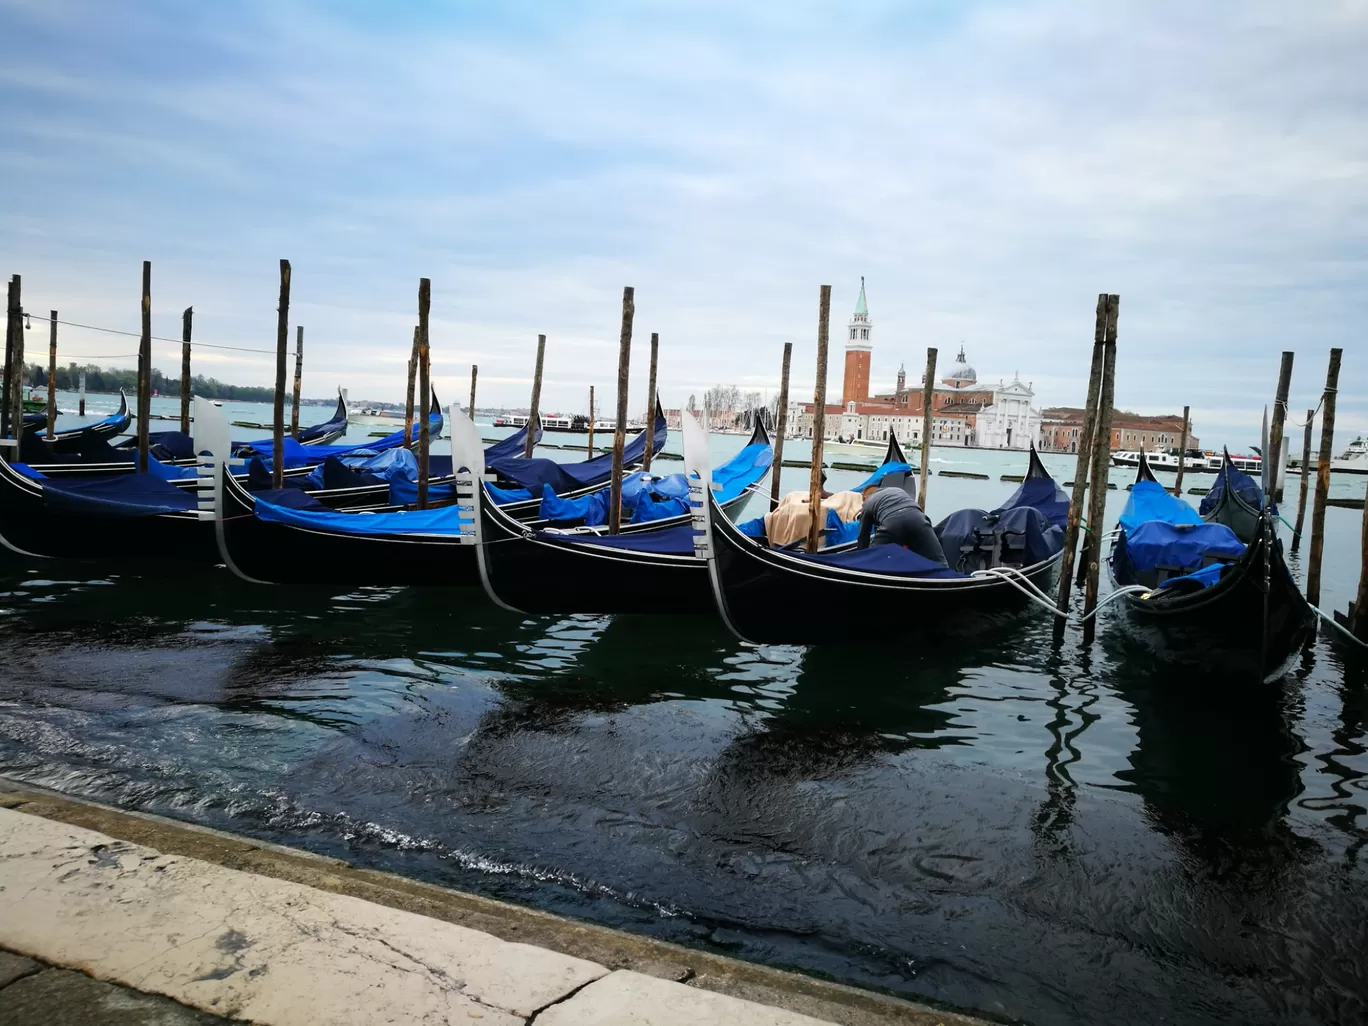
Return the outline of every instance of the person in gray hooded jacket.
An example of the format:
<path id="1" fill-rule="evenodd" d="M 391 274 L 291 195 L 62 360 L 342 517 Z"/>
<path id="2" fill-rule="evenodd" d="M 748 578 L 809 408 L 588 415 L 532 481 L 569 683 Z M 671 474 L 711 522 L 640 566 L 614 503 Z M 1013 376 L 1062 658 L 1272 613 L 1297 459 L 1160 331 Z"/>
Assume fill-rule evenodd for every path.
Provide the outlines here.
<path id="1" fill-rule="evenodd" d="M 930 520 L 912 497 L 898 487 L 882 489 L 872 484 L 862 492 L 864 501 L 860 517 L 861 525 L 857 545 L 858 549 L 887 544 L 898 544 L 943 566 L 948 563 Z"/>

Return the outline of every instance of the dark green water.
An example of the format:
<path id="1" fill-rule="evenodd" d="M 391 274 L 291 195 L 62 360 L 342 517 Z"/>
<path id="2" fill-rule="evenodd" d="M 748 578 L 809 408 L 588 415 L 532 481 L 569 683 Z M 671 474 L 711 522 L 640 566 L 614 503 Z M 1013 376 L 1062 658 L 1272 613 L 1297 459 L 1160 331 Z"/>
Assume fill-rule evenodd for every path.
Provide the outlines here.
<path id="1" fill-rule="evenodd" d="M 916 633 L 865 649 L 762 648 L 736 643 L 714 619 L 522 618 L 495 611 L 477 591 L 294 591 L 241 584 L 221 570 L 145 575 L 140 569 L 4 562 L 0 568 L 0 771 L 67 792 L 221 827 L 726 953 L 1038 1024 L 1352 1023 L 1368 1018 L 1368 700 L 1364 669 L 1322 638 L 1280 683 L 1258 688 L 1211 671 L 1174 673 L 1127 643 L 1122 621 L 1106 616 L 1090 650 L 1073 633 L 1056 649 L 1046 617 L 1032 613 L 995 633 L 948 645 Z M 1356 579 L 1358 513 L 1330 509 L 1326 606 L 1342 607 Z"/>

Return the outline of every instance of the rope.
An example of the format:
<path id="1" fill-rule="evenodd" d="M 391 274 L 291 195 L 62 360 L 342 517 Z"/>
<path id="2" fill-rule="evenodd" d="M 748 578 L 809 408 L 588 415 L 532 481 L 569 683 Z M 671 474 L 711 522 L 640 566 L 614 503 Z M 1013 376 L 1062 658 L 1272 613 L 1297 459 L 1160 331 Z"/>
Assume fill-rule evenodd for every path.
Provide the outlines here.
<path id="1" fill-rule="evenodd" d="M 1368 649 L 1368 644 L 1360 639 L 1335 619 L 1332 615 L 1328 615 L 1318 608 L 1314 606 L 1309 606 L 1313 611 L 1327 623 L 1343 633 L 1347 637 L 1363 648 Z"/>
<path id="2" fill-rule="evenodd" d="M 1080 618 L 1080 622 L 1084 622 L 1096 616 L 1104 606 L 1127 594 L 1148 593 L 1154 590 L 1143 586 L 1135 585 L 1131 585 L 1118 588 L 1102 598 L 1090 613 L 1085 614 Z"/>
<path id="3" fill-rule="evenodd" d="M 1067 614 L 1045 596 L 1044 592 L 1020 571 L 1009 567 L 997 567 L 973 571 L 970 576 L 974 578 L 990 577 L 1000 579 L 1011 585 L 1034 602 L 1058 616 L 1067 618 Z M 1021 580 L 1016 580 L 1013 575 Z"/>
<path id="4" fill-rule="evenodd" d="M 192 347 L 208 348 L 273 355 L 277 355 L 276 350 L 191 341 Z M 57 319 L 55 323 L 66 326 L 137 338 L 141 338 L 141 333 L 84 324 Z M 184 345 L 184 340 L 152 335 L 151 340 Z M 52 318 L 24 312 L 25 319 L 31 320 L 35 318 L 41 321 L 52 322 Z M 107 359 L 121 357 L 102 357 Z M 286 355 L 295 355 L 292 351 Z"/>

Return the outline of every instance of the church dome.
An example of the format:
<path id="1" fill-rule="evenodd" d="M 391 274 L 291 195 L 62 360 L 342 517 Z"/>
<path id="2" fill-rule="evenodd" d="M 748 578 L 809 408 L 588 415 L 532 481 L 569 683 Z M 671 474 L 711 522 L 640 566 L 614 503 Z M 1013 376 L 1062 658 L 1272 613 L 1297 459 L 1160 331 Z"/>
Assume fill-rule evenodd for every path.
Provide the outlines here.
<path id="1" fill-rule="evenodd" d="M 953 382 L 961 384 L 975 384 L 977 380 L 975 369 L 967 361 L 963 345 L 961 345 L 956 361 L 943 380 L 948 383 Z"/>

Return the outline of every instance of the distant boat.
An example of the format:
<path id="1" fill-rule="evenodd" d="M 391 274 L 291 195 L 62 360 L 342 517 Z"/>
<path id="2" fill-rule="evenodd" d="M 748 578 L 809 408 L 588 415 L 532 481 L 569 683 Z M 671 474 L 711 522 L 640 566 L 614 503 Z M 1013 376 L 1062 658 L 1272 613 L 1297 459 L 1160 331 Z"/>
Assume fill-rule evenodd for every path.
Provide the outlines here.
<path id="1" fill-rule="evenodd" d="M 1185 472 L 1214 473 L 1221 470 L 1223 463 L 1223 456 L 1208 450 L 1187 449 L 1183 461 Z M 1179 454 L 1176 448 L 1154 449 L 1142 455 L 1150 470 L 1177 471 L 1179 463 Z M 1230 461 L 1235 468 L 1245 472 L 1260 473 L 1262 468 L 1262 458 L 1258 454 L 1229 456 Z M 1120 450 L 1112 454 L 1111 461 L 1113 466 L 1136 468 L 1140 466 L 1142 454 L 1140 450 Z"/>
<path id="2" fill-rule="evenodd" d="M 1338 472 L 1360 474 L 1368 474 L 1368 438 L 1360 436 L 1355 438 L 1338 458 L 1332 459 L 1330 465 L 1332 472 Z M 1298 457 L 1288 459 L 1288 466 L 1299 468 L 1302 460 Z M 1317 462 L 1313 456 L 1313 466 Z"/>

